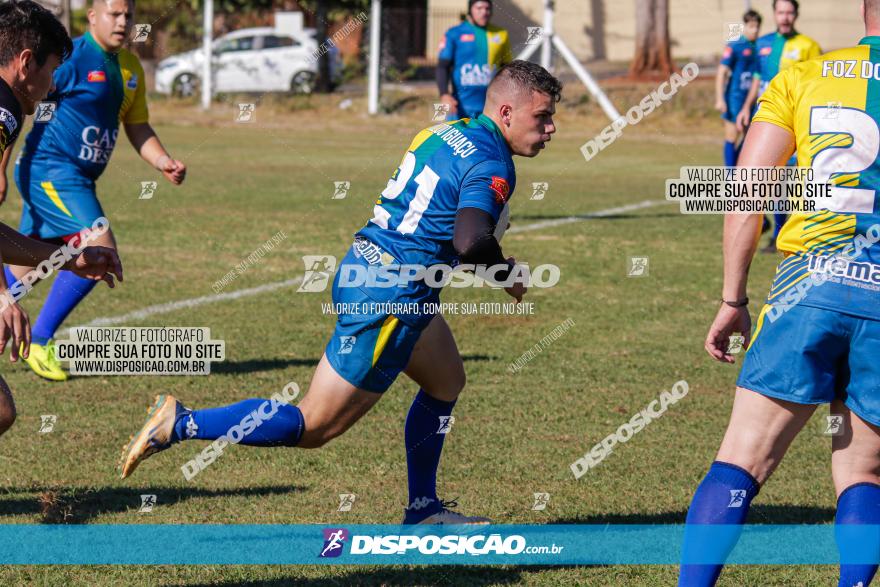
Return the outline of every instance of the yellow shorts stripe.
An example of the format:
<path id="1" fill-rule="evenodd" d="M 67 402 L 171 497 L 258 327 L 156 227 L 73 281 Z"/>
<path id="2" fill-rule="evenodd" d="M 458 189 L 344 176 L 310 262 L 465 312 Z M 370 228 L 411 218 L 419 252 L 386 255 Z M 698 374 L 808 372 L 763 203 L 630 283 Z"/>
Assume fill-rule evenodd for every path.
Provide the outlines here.
<path id="1" fill-rule="evenodd" d="M 56 189 L 55 189 L 51 181 L 41 182 L 41 186 L 44 190 L 50 199 L 59 209 L 73 219 L 73 216 L 61 199 Z"/>
<path id="2" fill-rule="evenodd" d="M 372 366 L 374 367 L 385 348 L 398 323 L 398 319 L 394 316 L 388 316 L 381 327 L 375 344 L 372 362 Z"/>
<path id="3" fill-rule="evenodd" d="M 750 341 L 749 348 L 753 346 L 756 340 L 762 329 L 764 321 L 766 314 L 772 307 L 771 305 L 765 304 L 760 312 L 756 322 L 756 327 Z"/>

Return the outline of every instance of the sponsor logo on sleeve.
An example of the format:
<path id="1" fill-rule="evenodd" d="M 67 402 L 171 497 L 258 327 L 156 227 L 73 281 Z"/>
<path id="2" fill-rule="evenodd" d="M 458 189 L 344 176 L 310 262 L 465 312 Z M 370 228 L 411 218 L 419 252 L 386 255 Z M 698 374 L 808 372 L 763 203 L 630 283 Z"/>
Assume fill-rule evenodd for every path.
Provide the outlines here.
<path id="1" fill-rule="evenodd" d="M 89 71 L 87 77 L 87 81 L 91 83 L 101 83 L 106 82 L 106 72 L 100 70 Z"/>
<path id="2" fill-rule="evenodd" d="M 0 121 L 6 128 L 8 132 L 9 136 L 15 133 L 18 127 L 18 122 L 13 114 L 8 110 L 4 108 L 0 107 Z"/>
<path id="3" fill-rule="evenodd" d="M 510 186 L 506 179 L 498 176 L 493 176 L 490 187 L 495 193 L 495 199 L 498 204 L 504 204 L 509 200 L 510 192 Z"/>

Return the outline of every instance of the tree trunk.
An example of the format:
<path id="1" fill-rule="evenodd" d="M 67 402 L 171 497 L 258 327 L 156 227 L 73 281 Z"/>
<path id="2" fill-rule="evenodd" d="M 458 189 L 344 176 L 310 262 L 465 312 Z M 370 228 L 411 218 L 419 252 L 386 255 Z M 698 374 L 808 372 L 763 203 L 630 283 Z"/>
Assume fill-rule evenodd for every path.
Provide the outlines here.
<path id="1" fill-rule="evenodd" d="M 318 77 L 316 81 L 315 91 L 319 93 L 330 93 L 332 90 L 331 86 L 330 67 L 330 52 L 325 50 L 319 58 Z M 319 48 L 322 43 L 327 42 L 329 27 L 327 21 L 328 14 L 327 5 L 327 0 L 318 0 L 316 8 L 316 35 Z"/>
<path id="2" fill-rule="evenodd" d="M 636 0 L 636 44 L 634 57 L 630 69 L 630 75 L 635 78 L 644 76 L 648 72 L 659 72 L 666 76 L 672 75 L 673 65 L 671 55 L 669 29 L 669 0 Z"/>

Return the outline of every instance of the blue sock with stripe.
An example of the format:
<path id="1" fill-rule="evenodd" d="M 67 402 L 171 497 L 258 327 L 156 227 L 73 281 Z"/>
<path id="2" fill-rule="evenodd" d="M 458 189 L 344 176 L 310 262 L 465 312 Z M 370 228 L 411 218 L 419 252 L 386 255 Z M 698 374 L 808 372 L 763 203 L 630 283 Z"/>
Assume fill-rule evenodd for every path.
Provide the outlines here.
<path id="1" fill-rule="evenodd" d="M 731 464 L 715 461 L 696 491 L 687 514 L 683 551 L 684 561 L 680 568 L 679 587 L 709 587 L 714 586 L 723 567 L 723 563 L 711 564 L 687 564 L 686 561 L 704 557 L 714 563 L 726 557 L 734 547 L 745 522 L 752 499 L 758 494 L 760 488 L 756 479 L 742 468 Z M 711 529 L 700 530 L 703 525 L 712 525 Z"/>
<path id="2" fill-rule="evenodd" d="M 75 308 L 92 290 L 98 282 L 80 277 L 69 271 L 59 271 L 58 275 L 52 285 L 49 294 L 42 307 L 32 330 L 32 342 L 43 345 L 53 338 L 58 328 Z"/>
<path id="3" fill-rule="evenodd" d="M 724 156 L 725 166 L 732 167 L 736 165 L 737 155 L 737 151 L 735 142 L 725 141 L 724 146 Z"/>
<path id="4" fill-rule="evenodd" d="M 191 439 L 214 440 L 223 437 L 242 445 L 251 446 L 297 446 L 305 429 L 303 415 L 297 406 L 275 402 L 269 399 L 252 398 L 233 404 L 220 407 L 182 412 L 178 415 L 171 438 L 172 442 Z"/>
<path id="5" fill-rule="evenodd" d="M 839 587 L 868 586 L 878 569 L 878 564 L 864 564 L 880 555 L 880 485 L 872 483 L 857 483 L 844 490 L 838 499 L 835 521 L 835 533 L 841 558 Z M 861 526 L 853 529 L 853 525 Z M 851 563 L 846 560 L 849 556 Z"/>
<path id="6" fill-rule="evenodd" d="M 450 416 L 456 402 L 447 402 L 432 397 L 421 388 L 413 401 L 405 423 L 405 442 L 408 479 L 409 504 L 406 510 L 404 523 L 416 523 L 440 511 L 441 505 L 436 492 L 436 477 L 444 441 L 446 434 L 451 428 Z"/>

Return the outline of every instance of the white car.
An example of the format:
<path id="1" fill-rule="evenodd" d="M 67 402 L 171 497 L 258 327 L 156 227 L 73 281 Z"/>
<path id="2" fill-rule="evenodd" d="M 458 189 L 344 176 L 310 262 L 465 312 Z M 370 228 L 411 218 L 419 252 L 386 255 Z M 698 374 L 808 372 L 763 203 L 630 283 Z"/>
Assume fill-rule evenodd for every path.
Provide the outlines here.
<path id="1" fill-rule="evenodd" d="M 263 27 L 238 30 L 218 38 L 213 42 L 213 91 L 219 93 L 244 92 L 282 92 L 311 93 L 318 73 L 317 44 L 314 38 L 314 32 L 307 29 L 300 35 L 294 35 L 271 28 Z M 157 64 L 155 79 L 155 90 L 160 93 L 186 97 L 198 94 L 204 53 L 198 49 L 165 58 Z"/>

